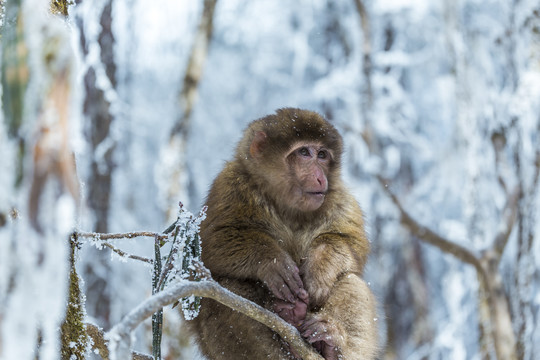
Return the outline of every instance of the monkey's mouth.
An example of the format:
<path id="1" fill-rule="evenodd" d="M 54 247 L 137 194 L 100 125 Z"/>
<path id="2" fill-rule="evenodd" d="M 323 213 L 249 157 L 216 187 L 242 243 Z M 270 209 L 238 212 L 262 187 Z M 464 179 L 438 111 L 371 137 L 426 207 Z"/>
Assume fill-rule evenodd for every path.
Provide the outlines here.
<path id="1" fill-rule="evenodd" d="M 304 201 L 305 211 L 314 211 L 318 209 L 325 202 L 325 198 L 326 192 L 320 191 L 313 191 L 311 192 L 306 192 L 305 194 Z"/>
<path id="2" fill-rule="evenodd" d="M 311 196 L 324 198 L 326 194 L 326 192 L 307 192 L 308 195 Z"/>

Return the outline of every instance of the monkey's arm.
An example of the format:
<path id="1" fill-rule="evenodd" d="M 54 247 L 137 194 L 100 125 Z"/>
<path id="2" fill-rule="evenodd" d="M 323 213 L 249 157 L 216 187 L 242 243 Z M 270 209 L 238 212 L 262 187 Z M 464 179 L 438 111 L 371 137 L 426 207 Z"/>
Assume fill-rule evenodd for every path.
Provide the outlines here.
<path id="1" fill-rule="evenodd" d="M 266 284 L 269 289 L 277 298 L 291 302 L 295 301 L 297 297 L 304 298 L 308 295 L 304 289 L 299 273 L 299 268 L 288 254 L 277 245 L 276 241 L 264 232 L 253 228 L 237 226 L 233 227 L 228 226 L 217 229 L 203 240 L 203 261 L 214 275 L 232 278 L 259 280 Z"/>
<path id="2" fill-rule="evenodd" d="M 343 215 L 342 221 L 338 221 L 325 232 L 318 235 L 313 241 L 306 261 L 302 266 L 303 280 L 310 297 L 313 312 L 309 313 L 299 330 L 309 343 L 313 344 L 326 359 L 331 360 L 357 358 L 360 353 L 363 359 L 375 359 L 378 348 L 375 305 L 375 300 L 368 286 L 361 277 L 369 250 L 369 243 L 363 230 L 362 219 L 359 212 L 353 211 L 350 216 Z"/>
<path id="3" fill-rule="evenodd" d="M 269 211 L 267 202 L 260 193 L 260 189 L 250 173 L 238 162 L 230 162 L 216 179 L 208 196 L 207 201 L 208 210 L 206 219 L 201 225 L 202 253 L 202 259 L 204 263 L 216 277 L 259 280 L 265 283 L 274 296 L 280 299 L 293 302 L 297 296 L 301 298 L 305 292 L 298 267 L 289 254 L 285 252 L 267 230 L 275 220 Z"/>
<path id="4" fill-rule="evenodd" d="M 304 280 L 304 284 L 310 296 L 311 304 L 315 306 L 321 306 L 327 298 L 333 286 L 340 277 L 351 273 L 361 275 L 363 270 L 369 248 L 369 244 L 361 234 L 333 233 L 323 233 L 314 240 L 309 252 L 306 260 L 302 266 L 301 271 Z"/>
<path id="5" fill-rule="evenodd" d="M 322 306 L 327 299 L 332 288 L 339 279 L 347 274 L 353 274 L 362 275 L 370 248 L 364 229 L 363 216 L 360 208 L 356 202 L 345 189 L 341 188 L 331 195 L 330 201 L 334 204 L 333 208 L 329 209 L 325 227 L 312 241 L 308 249 L 306 260 L 301 267 L 302 278 L 310 296 L 310 303 L 314 306 Z"/>

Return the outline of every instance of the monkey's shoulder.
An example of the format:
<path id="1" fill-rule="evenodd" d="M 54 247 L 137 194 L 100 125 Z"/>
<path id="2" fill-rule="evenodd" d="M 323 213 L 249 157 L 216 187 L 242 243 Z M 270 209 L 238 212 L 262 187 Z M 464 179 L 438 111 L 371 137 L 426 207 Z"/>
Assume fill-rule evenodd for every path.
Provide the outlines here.
<path id="1" fill-rule="evenodd" d="M 259 223 L 268 217 L 268 205 L 257 190 L 257 185 L 249 173 L 235 162 L 229 162 L 215 179 L 208 194 L 206 204 L 208 207 L 207 218 L 211 218 L 215 221 L 224 222 L 252 222 Z"/>

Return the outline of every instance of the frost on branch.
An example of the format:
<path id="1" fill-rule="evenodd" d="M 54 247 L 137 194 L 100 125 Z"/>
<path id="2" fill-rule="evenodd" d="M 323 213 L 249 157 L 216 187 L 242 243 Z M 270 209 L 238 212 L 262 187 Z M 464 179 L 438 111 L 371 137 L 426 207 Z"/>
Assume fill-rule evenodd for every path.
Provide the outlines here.
<path id="1" fill-rule="evenodd" d="M 152 283 L 152 296 L 142 302 L 128 314 L 106 334 L 101 334 L 90 329 L 94 343 L 102 345 L 96 347 L 101 352 L 106 351 L 110 359 L 128 359 L 136 357 L 131 349 L 132 333 L 141 322 L 152 315 L 153 343 L 153 359 L 161 359 L 161 340 L 163 315 L 162 310 L 165 305 L 181 303 L 185 319 L 192 319 L 198 315 L 201 297 L 209 297 L 264 324 L 288 341 L 291 346 L 306 360 L 318 360 L 322 358 L 302 338 L 298 330 L 273 313 L 252 302 L 237 295 L 224 288 L 211 279 L 210 273 L 201 262 L 201 245 L 199 235 L 199 226 L 206 216 L 206 206 L 195 216 L 184 209 L 181 203 L 177 220 L 162 233 L 136 232 L 121 234 L 78 233 L 79 238 L 84 237 L 90 238 L 94 243 L 98 242 L 102 249 L 108 248 L 119 254 L 125 254 L 128 258 L 153 264 L 154 268 Z M 146 259 L 128 254 L 107 242 L 112 239 L 132 238 L 140 236 L 155 237 L 155 259 Z M 161 249 L 167 247 L 169 251 L 167 256 L 161 257 Z M 108 348 L 103 350 L 103 343 Z M 150 358 L 146 355 L 140 358 Z"/>
<path id="2" fill-rule="evenodd" d="M 200 281 L 201 279 L 195 265 L 201 263 L 201 246 L 199 234 L 200 224 L 206 217 L 206 207 L 202 208 L 197 217 L 184 209 L 180 202 L 178 216 L 176 222 L 165 231 L 168 235 L 167 241 L 171 243 L 171 248 L 169 254 L 166 259 L 164 268 L 161 272 L 157 286 L 158 290 L 163 290 L 168 283 L 177 280 L 183 280 Z M 192 296 L 181 299 L 182 310 L 186 319 L 190 320 L 196 317 L 199 313 L 200 301 L 200 297 Z"/>
<path id="3" fill-rule="evenodd" d="M 172 284 L 161 292 L 147 299 L 131 311 L 105 335 L 109 340 L 109 348 L 112 360 L 126 360 L 130 358 L 131 334 L 138 325 L 158 309 L 174 302 L 179 298 L 183 298 L 192 295 L 210 298 L 246 315 L 262 323 L 288 341 L 291 345 L 304 360 L 322 360 L 321 356 L 308 344 L 302 338 L 297 329 L 280 318 L 275 314 L 248 300 L 239 296 L 224 288 L 212 279 L 203 279 L 199 282 L 181 280 Z"/>
<path id="4" fill-rule="evenodd" d="M 196 216 L 184 209 L 180 202 L 177 220 L 162 233 L 144 232 L 135 232 L 110 234 L 78 232 L 77 237 L 82 238 L 88 238 L 90 243 L 100 250 L 109 249 L 123 261 L 128 259 L 137 260 L 153 265 L 152 294 L 156 295 L 165 290 L 172 284 L 194 282 L 210 278 L 209 272 L 202 265 L 201 258 L 201 247 L 199 235 L 200 224 L 206 218 L 206 206 Z M 127 253 L 110 242 L 111 240 L 130 239 L 138 237 L 154 237 L 154 259 Z M 158 308 L 152 316 L 153 350 L 154 359 L 161 358 L 161 342 L 163 318 L 163 308 Z M 185 298 L 175 299 L 176 303 L 180 302 L 186 319 L 193 319 L 198 315 L 201 297 L 189 294 Z M 114 341 L 117 337 L 124 338 L 117 333 L 116 337 L 110 336 L 112 347 L 124 350 L 124 345 L 119 344 L 120 340 Z M 162 248 L 167 248 L 168 256 L 161 256 Z"/>
<path id="5" fill-rule="evenodd" d="M 188 280 L 199 281 L 200 277 L 197 272 L 197 269 L 193 266 L 194 262 L 200 262 L 201 250 L 199 235 L 199 226 L 206 216 L 206 208 L 203 208 L 197 217 L 194 216 L 183 208 L 183 204 L 179 202 L 179 210 L 177 220 L 163 233 L 167 234 L 165 239 L 161 240 L 156 235 L 154 248 L 155 254 L 153 278 L 152 279 L 152 294 L 154 295 L 163 290 L 169 283 L 179 280 Z M 152 315 L 153 348 L 153 357 L 157 359 L 161 358 L 161 346 L 163 315 L 163 309 L 161 308 Z M 192 296 L 180 299 L 185 318 L 189 320 L 194 318 L 199 314 L 200 301 L 200 297 Z M 170 250 L 168 255 L 165 259 L 165 266 L 162 268 L 161 247 L 166 243 L 170 243 Z"/>

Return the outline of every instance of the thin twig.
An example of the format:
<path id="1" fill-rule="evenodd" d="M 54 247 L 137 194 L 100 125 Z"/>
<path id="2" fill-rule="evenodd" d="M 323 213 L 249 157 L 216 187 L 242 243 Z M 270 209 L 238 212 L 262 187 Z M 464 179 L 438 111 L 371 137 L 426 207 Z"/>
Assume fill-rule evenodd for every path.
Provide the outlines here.
<path id="1" fill-rule="evenodd" d="M 162 290 L 164 287 L 168 276 L 170 272 L 174 267 L 173 259 L 175 255 L 179 250 L 177 246 L 175 246 L 179 233 L 179 228 L 175 223 L 173 228 L 172 224 L 165 232 L 168 234 L 174 230 L 175 230 L 174 236 L 171 245 L 171 249 L 163 266 L 161 272 L 160 276 L 157 283 L 157 289 Z M 182 204 L 180 204 L 180 208 L 182 208 Z"/>
<path id="2" fill-rule="evenodd" d="M 150 237 L 154 238 L 158 237 L 158 239 L 162 240 L 167 238 L 167 236 L 159 233 L 143 231 L 138 232 L 118 233 L 106 233 L 84 232 L 78 232 L 78 236 L 80 237 L 93 238 L 98 240 L 121 239 L 125 238 L 130 239 L 138 237 Z"/>
<path id="3" fill-rule="evenodd" d="M 107 247 L 117 254 L 122 257 L 145 262 L 153 265 L 153 260 L 141 256 L 135 255 L 130 254 L 124 251 L 117 248 L 111 244 L 105 241 L 112 239 L 131 239 L 139 237 L 151 237 L 163 240 L 167 238 L 167 236 L 162 234 L 153 232 L 142 231 L 140 232 L 116 233 L 106 233 L 84 232 L 77 232 L 77 236 L 80 238 L 82 237 L 94 239 L 95 241 L 99 241 L 101 245 Z"/>
<path id="4" fill-rule="evenodd" d="M 124 258 L 128 258 L 145 262 L 153 265 L 153 261 L 154 260 L 143 257 L 137 255 L 133 255 L 123 251 L 115 247 L 111 244 L 105 241 L 101 241 L 100 244 L 111 249 L 112 251 L 116 253 L 120 256 Z"/>
<path id="5" fill-rule="evenodd" d="M 152 315 L 152 336 L 153 340 L 152 345 L 152 354 L 155 359 L 161 359 L 161 347 L 162 335 L 163 313 L 163 308 L 161 308 Z M 160 290 L 158 284 L 162 266 L 161 261 L 160 241 L 156 236 L 154 246 L 154 269 L 152 279 L 152 294 L 157 294 Z"/>

